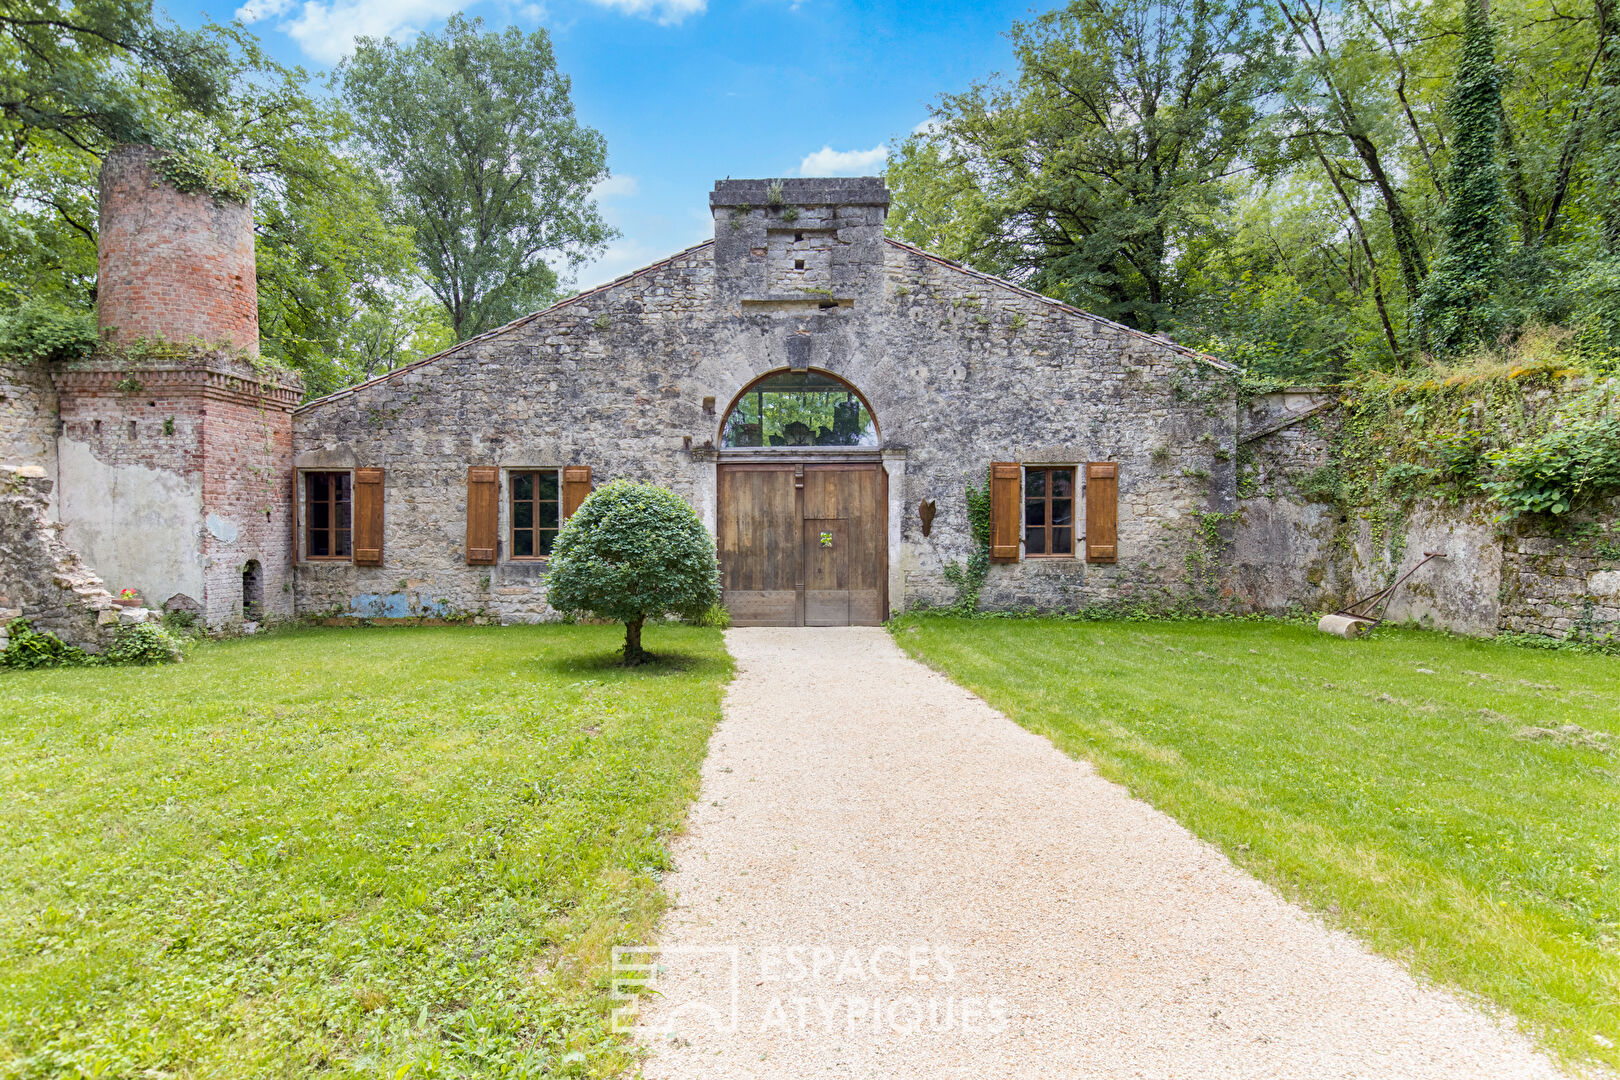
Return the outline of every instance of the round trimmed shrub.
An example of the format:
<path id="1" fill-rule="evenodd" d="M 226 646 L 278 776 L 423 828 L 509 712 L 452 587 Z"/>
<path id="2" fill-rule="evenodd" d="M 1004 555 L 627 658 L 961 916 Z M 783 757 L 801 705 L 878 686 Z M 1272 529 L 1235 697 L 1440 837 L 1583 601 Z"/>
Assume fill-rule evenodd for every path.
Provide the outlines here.
<path id="1" fill-rule="evenodd" d="M 690 505 L 671 491 L 654 485 L 617 479 L 593 491 L 563 526 L 555 542 L 545 583 L 548 603 L 557 610 L 625 622 L 625 664 L 639 664 L 648 658 L 640 643 L 645 620 L 671 615 L 697 619 L 719 601 L 719 571 L 714 542 Z"/>

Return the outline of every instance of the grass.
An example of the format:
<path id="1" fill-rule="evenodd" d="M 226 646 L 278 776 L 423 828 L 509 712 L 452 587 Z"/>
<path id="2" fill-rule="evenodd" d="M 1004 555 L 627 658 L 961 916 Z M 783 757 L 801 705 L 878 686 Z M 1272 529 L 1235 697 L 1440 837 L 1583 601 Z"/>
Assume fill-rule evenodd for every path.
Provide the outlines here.
<path id="1" fill-rule="evenodd" d="M 621 626 L 300 630 L 210 645 L 178 667 L 0 673 L 0 1077 L 301 1076 L 616 1075 L 631 1059 L 607 1030 L 607 957 L 611 944 L 645 940 L 664 903 L 665 837 L 682 822 L 731 666 L 716 630 L 651 629 L 647 643 L 662 661 L 630 672 L 616 665 Z"/>
<path id="2" fill-rule="evenodd" d="M 1345 641 L 1290 624 L 1233 622 L 1083 623 L 916 618 L 898 624 L 895 636 L 906 651 L 950 675 L 1023 725 L 1165 811 L 1255 874 L 1416 971 L 1506 1008 L 1566 1060 L 1620 1065 L 1620 694 L 1620 661 L 1610 657 L 1539 651 L 1418 631 L 1382 630 L 1369 640 Z"/>

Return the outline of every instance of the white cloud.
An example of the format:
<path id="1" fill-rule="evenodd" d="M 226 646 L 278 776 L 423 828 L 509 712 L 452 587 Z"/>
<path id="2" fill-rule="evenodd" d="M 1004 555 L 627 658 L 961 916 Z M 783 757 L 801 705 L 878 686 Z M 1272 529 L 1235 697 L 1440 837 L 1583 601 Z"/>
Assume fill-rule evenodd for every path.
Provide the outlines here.
<path id="1" fill-rule="evenodd" d="M 888 156 L 887 146 L 880 145 L 869 150 L 835 151 L 829 146 L 805 156 L 797 171 L 800 176 L 848 176 L 871 175 L 881 170 Z"/>
<path id="2" fill-rule="evenodd" d="M 439 20 L 467 6 L 464 0 L 393 0 L 384 4 L 372 0 L 304 0 L 294 17 L 278 26 L 298 43 L 305 53 L 319 62 L 333 64 L 352 51 L 354 40 L 360 36 L 407 39 L 428 24 Z M 294 6 L 295 0 L 249 0 L 236 12 L 237 18 L 250 23 L 287 14 Z"/>
<path id="3" fill-rule="evenodd" d="M 630 15 L 653 18 L 662 25 L 678 24 L 689 16 L 706 12 L 707 0 L 592 0 L 596 5 Z"/>
<path id="4" fill-rule="evenodd" d="M 252 23 L 282 14 L 292 6 L 293 0 L 249 0 L 235 12 L 235 18 L 245 23 Z"/>
<path id="5" fill-rule="evenodd" d="M 591 194 L 594 199 L 604 199 L 618 197 L 631 197 L 639 194 L 639 183 L 633 175 L 617 174 L 600 181 L 593 186 Z"/>

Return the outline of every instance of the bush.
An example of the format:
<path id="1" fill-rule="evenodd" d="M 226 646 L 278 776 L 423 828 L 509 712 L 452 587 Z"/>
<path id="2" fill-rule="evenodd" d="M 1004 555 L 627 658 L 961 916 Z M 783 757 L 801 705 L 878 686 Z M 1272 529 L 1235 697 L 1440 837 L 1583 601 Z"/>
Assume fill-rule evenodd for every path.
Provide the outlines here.
<path id="1" fill-rule="evenodd" d="M 123 626 L 118 630 L 113 644 L 104 655 L 107 662 L 118 664 L 145 665 L 175 662 L 183 658 L 181 640 L 170 631 L 157 623 L 142 623 Z"/>
<path id="2" fill-rule="evenodd" d="M 1499 477 L 1481 486 L 1492 498 L 1507 509 L 1509 517 L 1527 513 L 1564 514 L 1590 497 L 1620 491 L 1620 416 L 1615 415 L 1620 391 L 1611 380 L 1597 384 L 1561 409 L 1545 435 L 1533 440 L 1490 452 L 1486 455 Z"/>
<path id="3" fill-rule="evenodd" d="M 0 358 L 18 362 L 59 361 L 77 359 L 90 354 L 99 342 L 93 315 L 86 313 L 59 309 L 37 301 L 30 301 L 0 317 Z"/>
<path id="4" fill-rule="evenodd" d="M 706 628 L 727 629 L 731 624 L 731 617 L 728 609 L 722 604 L 716 603 L 700 615 L 683 619 L 689 625 Z"/>
<path id="5" fill-rule="evenodd" d="M 6 648 L 0 652 L 0 667 L 23 669 L 81 666 L 97 662 L 95 658 L 76 647 L 65 643 L 48 631 L 36 631 L 26 619 L 18 619 L 9 625 L 9 641 Z"/>
<path id="6" fill-rule="evenodd" d="M 615 480 L 594 491 L 562 527 L 555 543 L 545 581 L 548 603 L 559 611 L 621 621 L 626 623 L 625 664 L 636 665 L 649 658 L 641 646 L 641 630 L 646 619 L 669 615 L 698 618 L 719 602 L 719 572 L 714 542 L 691 507 L 674 493 L 654 485 Z"/>

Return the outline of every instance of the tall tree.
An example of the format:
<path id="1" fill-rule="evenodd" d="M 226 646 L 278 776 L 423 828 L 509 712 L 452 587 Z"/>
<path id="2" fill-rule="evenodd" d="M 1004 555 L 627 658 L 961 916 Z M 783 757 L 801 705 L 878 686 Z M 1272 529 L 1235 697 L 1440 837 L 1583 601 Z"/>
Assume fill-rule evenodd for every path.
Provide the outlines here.
<path id="1" fill-rule="evenodd" d="M 1187 259 L 1210 229 L 1227 177 L 1243 167 L 1243 154 L 1275 71 L 1274 29 L 1263 14 L 1236 0 L 1073 0 L 1067 7 L 1011 29 L 1019 72 L 1011 82 L 982 84 L 940 101 L 932 127 L 903 143 L 889 174 L 896 200 L 895 231 L 925 244 L 944 229 L 958 235 L 957 250 L 977 266 L 1024 280 L 1034 288 L 1144 329 L 1160 328 L 1178 299 Z M 952 174 L 922 183 L 922 173 L 938 168 Z"/>
<path id="2" fill-rule="evenodd" d="M 409 45 L 363 37 L 340 71 L 343 94 L 358 119 L 360 137 L 391 189 L 393 210 L 414 232 L 425 283 L 444 307 L 457 339 L 465 339 L 543 305 L 559 293 L 559 267 L 575 268 L 615 235 L 602 220 L 590 195 L 593 185 L 607 176 L 605 142 L 599 133 L 577 121 L 570 96 L 570 80 L 557 70 L 549 36 L 542 28 L 526 37 L 513 27 L 501 33 L 483 31 L 483 21 L 454 15 L 439 34 L 424 34 Z"/>
<path id="3" fill-rule="evenodd" d="M 1502 217 L 1502 187 L 1497 156 L 1502 109 L 1500 72 L 1496 64 L 1494 34 L 1482 0 L 1466 0 L 1462 42 L 1448 111 L 1453 127 L 1447 185 L 1449 196 L 1442 219 L 1443 238 L 1440 254 L 1426 283 L 1416 312 L 1421 329 L 1435 350 L 1449 353 L 1493 337 L 1500 326 L 1500 312 L 1493 299 L 1501 269 L 1505 236 Z"/>

